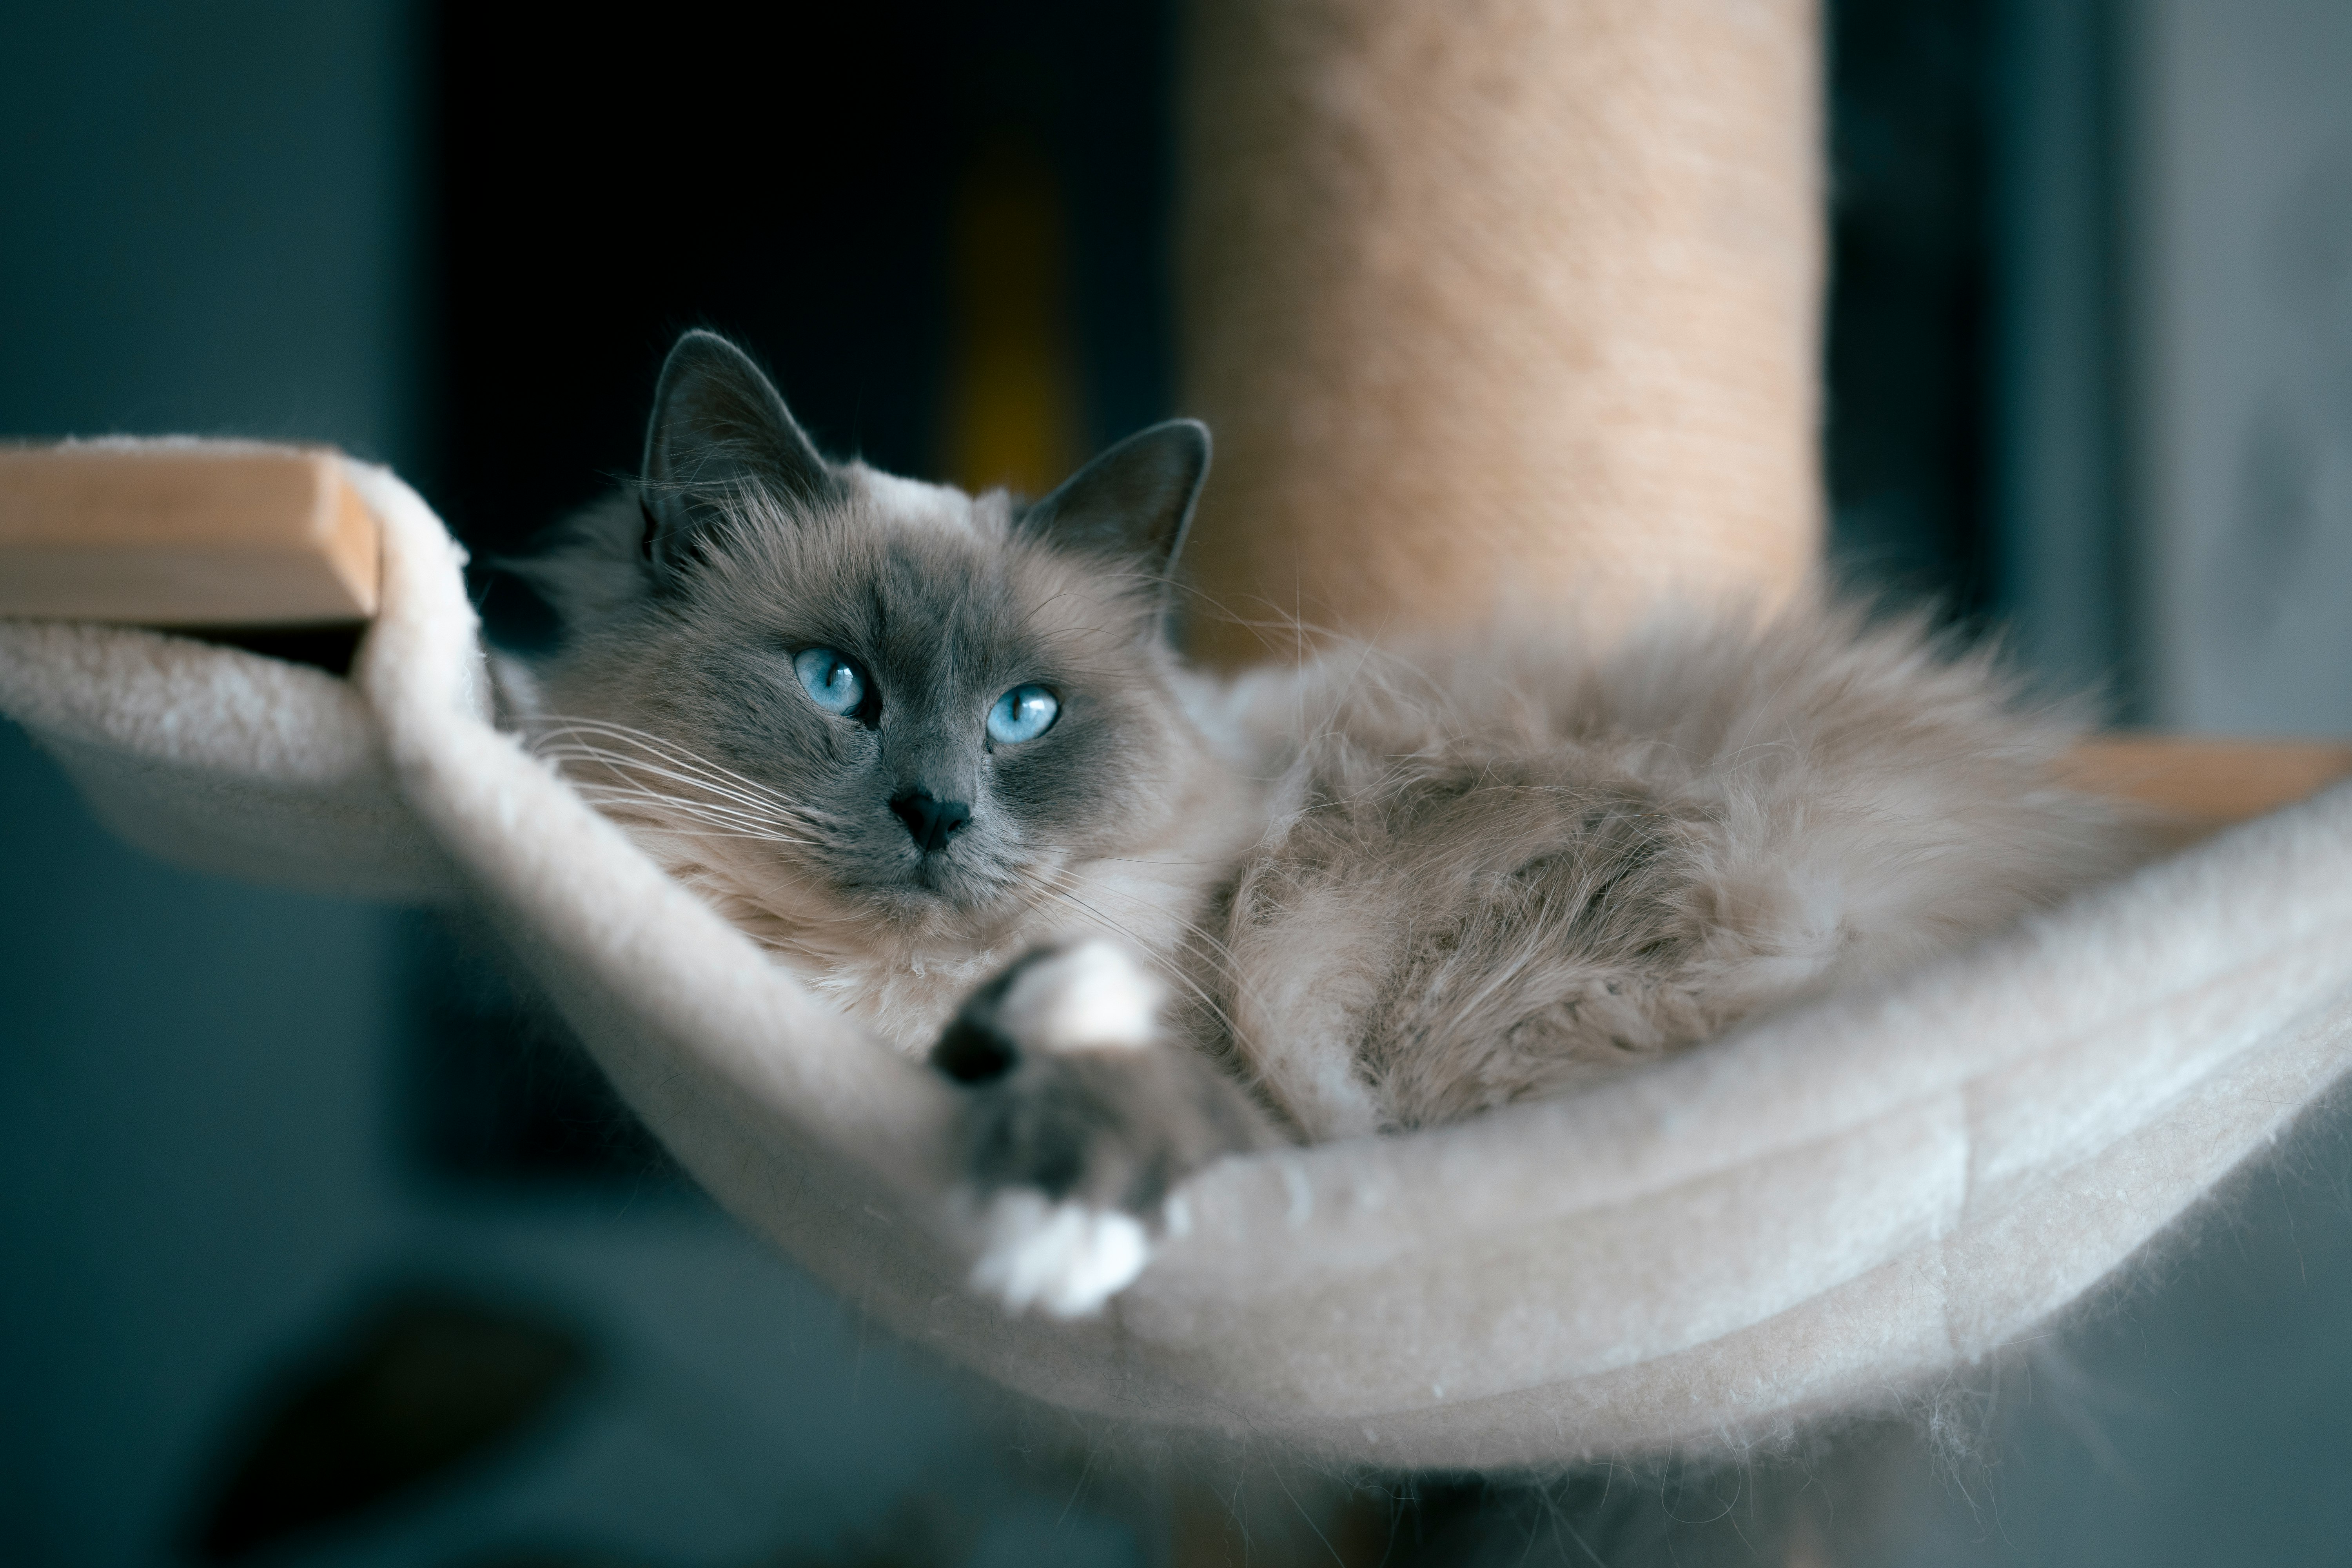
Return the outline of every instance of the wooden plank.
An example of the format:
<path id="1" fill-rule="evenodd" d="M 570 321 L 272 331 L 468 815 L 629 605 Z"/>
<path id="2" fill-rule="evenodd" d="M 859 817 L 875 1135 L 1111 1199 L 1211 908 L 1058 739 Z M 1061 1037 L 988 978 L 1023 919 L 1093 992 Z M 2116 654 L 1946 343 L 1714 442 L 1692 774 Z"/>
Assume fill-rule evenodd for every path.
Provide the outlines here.
<path id="1" fill-rule="evenodd" d="M 2119 798 L 2144 809 L 2158 835 L 2169 845 L 2179 846 L 2305 798 L 2352 773 L 2352 744 L 2298 741 L 2258 741 L 2126 733 L 2095 738 L 2081 743 L 2063 764 L 2062 776 L 2071 786 Z"/>
<path id="2" fill-rule="evenodd" d="M 366 620 L 377 606 L 377 527 L 330 451 L 230 443 L 93 442 L 0 448 L 0 615 L 190 627 L 324 625 Z"/>

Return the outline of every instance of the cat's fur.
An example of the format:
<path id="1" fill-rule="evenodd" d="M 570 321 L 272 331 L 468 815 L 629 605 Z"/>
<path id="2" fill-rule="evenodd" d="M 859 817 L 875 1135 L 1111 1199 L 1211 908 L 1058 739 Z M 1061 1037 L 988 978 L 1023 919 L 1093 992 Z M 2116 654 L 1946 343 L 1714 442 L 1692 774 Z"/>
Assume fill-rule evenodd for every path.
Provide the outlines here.
<path id="1" fill-rule="evenodd" d="M 542 667 L 539 741 L 647 850 L 840 1006 L 968 1086 L 965 1156 L 982 1215 L 982 1283 L 1012 1303 L 1084 1311 L 1133 1277 L 1171 1186 L 1209 1158 L 1289 1135 L 1318 1139 L 1439 1123 L 1580 1084 L 1712 1037 L 1757 1010 L 1952 950 L 2119 868 L 2133 847 L 2105 810 L 2051 782 L 2066 726 L 2018 710 L 1986 658 L 1942 658 L 1916 621 L 1870 626 L 1854 611 L 1811 605 L 1768 620 L 1673 616 L 1599 651 L 1565 624 L 1422 648 L 1347 647 L 1222 682 L 1186 671 L 1164 641 L 1167 575 L 1207 464 L 1206 432 L 1180 423 L 1131 437 L 1038 503 L 919 484 L 819 457 L 756 367 L 711 334 L 688 334 L 663 373 L 640 486 L 583 518 L 531 570 L 565 620 L 567 640 Z M 863 666 L 873 690 L 855 715 L 821 710 L 793 675 L 796 650 L 837 648 Z M 1024 682 L 1058 693 L 1061 718 L 1037 740 L 1000 746 L 982 731 L 988 704 Z M 928 852 L 890 803 L 914 790 L 970 805 L 970 824 Z"/>

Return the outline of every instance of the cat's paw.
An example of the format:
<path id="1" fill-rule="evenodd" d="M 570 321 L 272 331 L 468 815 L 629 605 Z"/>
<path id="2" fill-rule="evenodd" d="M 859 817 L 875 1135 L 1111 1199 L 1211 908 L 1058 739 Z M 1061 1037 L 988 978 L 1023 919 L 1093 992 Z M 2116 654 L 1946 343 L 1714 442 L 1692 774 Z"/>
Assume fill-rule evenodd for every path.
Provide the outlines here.
<path id="1" fill-rule="evenodd" d="M 1056 1318 L 1089 1316 L 1138 1277 L 1150 1259 L 1151 1237 L 1143 1219 L 1118 1209 L 1095 1206 L 1075 1199 L 1055 1203 L 1036 1188 L 1013 1186 L 997 1190 L 979 1216 L 981 1251 L 971 1276 L 971 1286 L 1017 1313 L 1034 1307 Z"/>
<path id="2" fill-rule="evenodd" d="M 971 1283 L 1014 1312 L 1034 1309 L 1066 1319 L 1095 1313 L 1148 1266 L 1168 1194 L 1183 1177 L 1217 1156 L 1273 1142 L 1270 1126 L 1236 1084 L 1198 1054 L 1167 1037 L 1160 1016 L 1166 988 L 1116 943 L 1094 941 L 1030 954 L 972 995 L 930 1054 L 933 1065 L 967 1089 L 958 1131 L 965 1185 L 962 1205 L 979 1252 Z"/>

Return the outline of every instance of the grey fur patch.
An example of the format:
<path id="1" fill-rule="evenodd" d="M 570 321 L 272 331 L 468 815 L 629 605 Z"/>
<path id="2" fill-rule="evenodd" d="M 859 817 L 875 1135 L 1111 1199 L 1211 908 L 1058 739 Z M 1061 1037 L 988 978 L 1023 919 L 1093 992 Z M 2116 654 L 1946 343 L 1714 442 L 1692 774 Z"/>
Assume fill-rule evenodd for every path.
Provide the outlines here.
<path id="1" fill-rule="evenodd" d="M 1045 1048 L 1017 1037 L 1005 1013 L 1005 998 L 1025 972 L 1054 955 L 1050 949 L 1029 954 L 972 996 L 946 1030 L 931 1056 L 933 1066 L 969 1089 L 957 1134 L 967 1183 L 982 1197 L 1008 1188 L 1034 1189 L 1055 1204 L 1070 1200 L 1151 1220 L 1172 1188 L 1192 1171 L 1229 1152 L 1273 1145 L 1279 1136 L 1234 1080 L 1174 1039 L 1152 1049 L 1119 1045 L 1102 1050 Z"/>

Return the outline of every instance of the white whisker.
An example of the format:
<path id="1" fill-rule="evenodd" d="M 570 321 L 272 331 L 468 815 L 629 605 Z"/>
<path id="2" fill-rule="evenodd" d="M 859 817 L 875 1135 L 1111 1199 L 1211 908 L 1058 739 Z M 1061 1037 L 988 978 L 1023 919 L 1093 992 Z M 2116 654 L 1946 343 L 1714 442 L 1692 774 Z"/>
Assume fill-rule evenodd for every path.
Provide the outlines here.
<path id="1" fill-rule="evenodd" d="M 579 793 L 593 805 L 635 805 L 659 807 L 666 826 L 671 817 L 680 816 L 733 829 L 739 837 L 753 837 L 782 844 L 805 845 L 812 841 L 774 831 L 773 826 L 760 818 L 646 790 L 590 784 L 580 787 Z"/>
<path id="2" fill-rule="evenodd" d="M 781 809 L 766 801 L 734 792 L 716 788 L 688 773 L 592 749 L 578 747 L 551 747 L 539 753 L 551 761 L 593 763 L 618 773 L 635 777 L 642 775 L 707 792 L 753 814 L 781 819 L 798 815 Z"/>
<path id="3" fill-rule="evenodd" d="M 650 732 L 606 721 L 582 717 L 549 715 L 536 721 L 551 741 L 567 735 L 583 738 L 573 742 L 610 764 L 620 761 L 622 754 L 594 745 L 594 736 L 624 742 L 646 752 L 716 792 L 763 805 L 778 811 L 803 812 L 806 810 L 772 789 Z M 533 750 L 543 753 L 551 749 L 542 741 L 534 743 Z"/>

